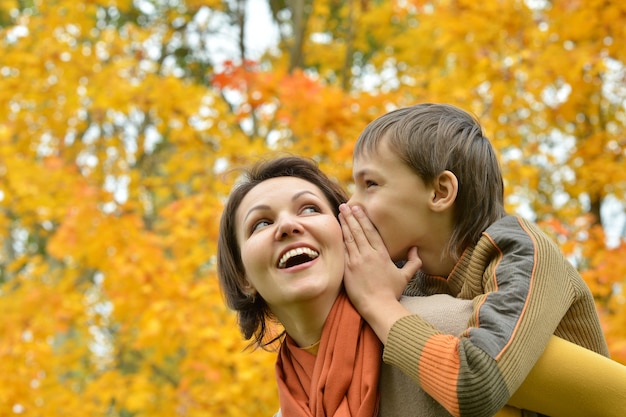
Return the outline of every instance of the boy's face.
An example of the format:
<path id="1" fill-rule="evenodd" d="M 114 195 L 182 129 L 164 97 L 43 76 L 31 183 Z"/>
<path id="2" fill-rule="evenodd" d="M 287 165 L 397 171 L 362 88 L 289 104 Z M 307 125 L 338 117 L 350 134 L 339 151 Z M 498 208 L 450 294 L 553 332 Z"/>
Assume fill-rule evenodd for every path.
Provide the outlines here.
<path id="1" fill-rule="evenodd" d="M 422 181 L 383 141 L 376 151 L 354 157 L 353 176 L 355 183 L 355 192 L 347 204 L 361 206 L 380 234 L 391 257 L 395 261 L 405 260 L 408 250 L 413 246 L 417 246 L 420 253 L 436 240 L 437 227 L 433 212 L 429 208 L 428 202 L 433 197 L 433 189 Z"/>

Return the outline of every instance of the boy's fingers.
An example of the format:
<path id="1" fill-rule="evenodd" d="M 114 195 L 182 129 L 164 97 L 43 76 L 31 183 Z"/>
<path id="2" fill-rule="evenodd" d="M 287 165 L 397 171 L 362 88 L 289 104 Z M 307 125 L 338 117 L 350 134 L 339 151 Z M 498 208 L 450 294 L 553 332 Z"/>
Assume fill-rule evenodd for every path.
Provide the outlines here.
<path id="1" fill-rule="evenodd" d="M 364 235 L 363 230 L 357 219 L 354 216 L 351 208 L 346 204 L 342 204 L 340 207 L 341 214 L 339 215 L 345 242 L 346 244 L 350 244 L 354 243 L 358 246 L 367 243 L 367 240 Z"/>
<path id="2" fill-rule="evenodd" d="M 422 262 L 418 255 L 417 247 L 412 247 L 409 251 L 407 256 L 407 260 L 401 269 L 407 282 L 415 275 L 420 268 L 422 264 Z"/>
<path id="3" fill-rule="evenodd" d="M 355 240 L 353 236 L 349 226 L 343 213 L 341 213 L 338 215 L 344 240 L 344 244 L 348 253 L 349 254 L 357 249 L 354 246 Z"/>
<path id="4" fill-rule="evenodd" d="M 385 248 L 384 243 L 381 238 L 379 233 L 361 207 L 357 206 L 353 206 L 352 210 L 354 217 L 359 223 L 360 229 L 368 243 L 376 250 Z"/>

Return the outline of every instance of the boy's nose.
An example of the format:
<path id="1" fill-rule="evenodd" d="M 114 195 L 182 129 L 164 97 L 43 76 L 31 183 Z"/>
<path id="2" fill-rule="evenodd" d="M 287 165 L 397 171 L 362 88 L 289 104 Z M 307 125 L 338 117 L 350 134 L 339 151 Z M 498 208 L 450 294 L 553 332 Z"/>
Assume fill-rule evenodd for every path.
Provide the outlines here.
<path id="1" fill-rule="evenodd" d="M 360 205 L 360 200 L 358 194 L 359 193 L 354 193 L 347 202 L 348 206 L 353 207 L 351 206 Z"/>

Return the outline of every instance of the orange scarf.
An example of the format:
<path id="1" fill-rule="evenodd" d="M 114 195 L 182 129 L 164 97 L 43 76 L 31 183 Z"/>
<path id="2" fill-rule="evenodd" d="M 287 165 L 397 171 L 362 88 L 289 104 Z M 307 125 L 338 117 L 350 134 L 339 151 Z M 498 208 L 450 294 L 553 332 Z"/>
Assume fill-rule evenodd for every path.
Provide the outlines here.
<path id="1" fill-rule="evenodd" d="M 299 348 L 288 335 L 280 349 L 276 365 L 281 411 L 283 417 L 375 417 L 378 411 L 378 381 L 380 369 L 382 346 L 375 334 L 354 308 L 343 291 L 334 304 L 324 325 L 317 356 Z"/>

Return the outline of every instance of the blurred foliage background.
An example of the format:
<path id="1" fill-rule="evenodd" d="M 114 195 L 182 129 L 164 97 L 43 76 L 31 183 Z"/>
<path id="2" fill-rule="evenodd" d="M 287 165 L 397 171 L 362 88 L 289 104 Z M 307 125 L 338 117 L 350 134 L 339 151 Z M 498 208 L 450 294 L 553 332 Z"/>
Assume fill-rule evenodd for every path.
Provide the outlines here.
<path id="1" fill-rule="evenodd" d="M 229 171 L 266 156 L 285 152 L 314 157 L 324 170 L 350 189 L 351 151 L 356 137 L 368 122 L 393 108 L 427 101 L 452 103 L 477 114 L 499 153 L 506 180 L 507 208 L 539 223 L 561 246 L 593 290 L 613 358 L 626 364 L 626 215 L 626 133 L 626 3 L 618 0 L 431 0 L 85 0 L 0 0 L 0 376 L 0 416 L 218 416 L 271 415 L 277 408 L 272 352 L 246 352 L 233 315 L 225 308 L 217 286 L 215 260 L 217 228 L 222 205 L 236 176 Z"/>

